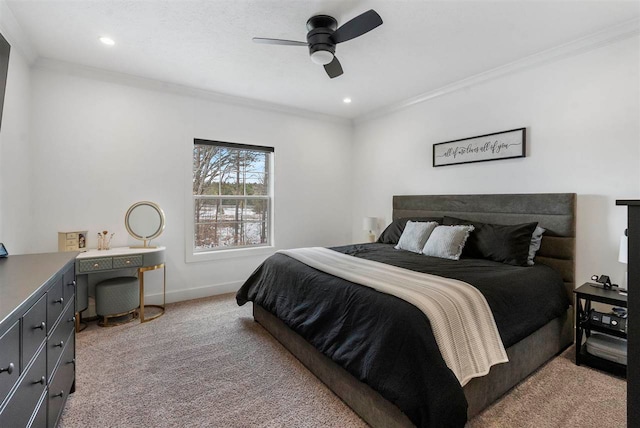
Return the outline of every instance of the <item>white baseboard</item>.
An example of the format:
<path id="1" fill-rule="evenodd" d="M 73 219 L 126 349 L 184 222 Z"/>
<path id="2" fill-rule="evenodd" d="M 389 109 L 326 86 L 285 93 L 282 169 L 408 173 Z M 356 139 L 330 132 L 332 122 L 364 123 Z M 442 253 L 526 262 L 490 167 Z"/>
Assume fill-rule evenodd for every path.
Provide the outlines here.
<path id="1" fill-rule="evenodd" d="M 235 281 L 231 282 L 181 290 L 171 291 L 166 293 L 166 303 L 172 303 L 207 297 L 228 293 L 235 292 L 241 287 L 244 281 Z M 162 293 L 145 294 L 145 305 L 152 304 L 162 304 Z M 90 296 L 88 307 L 82 314 L 83 318 L 91 318 L 96 316 L 94 298 Z"/>
<path id="2" fill-rule="evenodd" d="M 226 283 L 205 286 L 193 288 L 170 291 L 166 291 L 166 303 L 172 303 L 200 298 L 213 296 L 227 293 L 236 292 L 242 285 L 245 281 L 234 281 Z M 158 293 L 145 295 L 145 304 L 162 304 L 162 294 Z"/>

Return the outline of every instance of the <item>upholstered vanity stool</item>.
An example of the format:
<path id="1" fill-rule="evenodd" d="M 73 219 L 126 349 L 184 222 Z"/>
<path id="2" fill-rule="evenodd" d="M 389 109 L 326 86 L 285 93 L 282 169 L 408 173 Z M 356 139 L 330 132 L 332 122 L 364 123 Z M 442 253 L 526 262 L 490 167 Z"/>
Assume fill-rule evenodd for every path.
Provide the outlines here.
<path id="1" fill-rule="evenodd" d="M 103 319 L 98 324 L 102 326 L 109 326 L 108 322 L 110 318 L 123 317 L 128 316 L 128 319 L 117 322 L 110 325 L 115 325 L 134 320 L 138 316 L 137 311 L 140 304 L 139 291 L 139 281 L 137 277 L 117 277 L 104 280 L 96 284 L 95 289 L 96 314 Z"/>

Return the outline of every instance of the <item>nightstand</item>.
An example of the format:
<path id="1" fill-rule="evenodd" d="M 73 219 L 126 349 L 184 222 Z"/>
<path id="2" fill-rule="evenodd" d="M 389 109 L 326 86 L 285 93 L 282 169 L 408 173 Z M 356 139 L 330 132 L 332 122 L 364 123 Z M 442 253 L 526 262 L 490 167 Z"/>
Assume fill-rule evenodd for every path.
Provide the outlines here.
<path id="1" fill-rule="evenodd" d="M 583 335 L 590 337 L 592 331 L 602 333 L 627 340 L 626 319 L 624 322 L 624 327 L 615 320 L 608 319 L 606 316 L 599 320 L 592 320 L 591 306 L 593 301 L 620 307 L 627 308 L 627 295 L 620 294 L 617 289 L 608 290 L 590 285 L 590 283 L 586 283 L 573 291 L 576 295 L 576 364 L 579 365 L 583 363 L 596 368 L 610 372 L 619 376 L 626 377 L 627 366 L 622 364 L 589 354 L 586 350 L 586 344 L 582 343 Z M 582 302 L 584 299 L 584 307 Z"/>

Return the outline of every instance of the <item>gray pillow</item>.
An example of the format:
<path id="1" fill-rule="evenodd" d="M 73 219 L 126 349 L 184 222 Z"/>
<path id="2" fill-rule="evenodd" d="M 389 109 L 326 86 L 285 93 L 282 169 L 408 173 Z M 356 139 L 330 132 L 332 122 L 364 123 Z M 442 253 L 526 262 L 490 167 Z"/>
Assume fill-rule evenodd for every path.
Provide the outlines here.
<path id="1" fill-rule="evenodd" d="M 540 249 L 543 233 L 547 230 L 539 226 L 537 226 L 532 235 L 531 241 L 530 243 L 527 263 L 529 266 L 533 266 L 534 262 L 533 260 L 537 252 Z"/>
<path id="2" fill-rule="evenodd" d="M 473 225 L 454 225 L 452 226 L 439 226 L 434 229 L 421 251 L 424 255 L 454 260 L 459 260 L 462 251 L 471 231 L 475 230 Z"/>
<path id="3" fill-rule="evenodd" d="M 432 232 L 439 224 L 435 222 L 419 222 L 407 221 L 406 225 L 399 240 L 397 245 L 393 248 L 397 249 L 409 251 L 417 253 L 420 253 Z"/>

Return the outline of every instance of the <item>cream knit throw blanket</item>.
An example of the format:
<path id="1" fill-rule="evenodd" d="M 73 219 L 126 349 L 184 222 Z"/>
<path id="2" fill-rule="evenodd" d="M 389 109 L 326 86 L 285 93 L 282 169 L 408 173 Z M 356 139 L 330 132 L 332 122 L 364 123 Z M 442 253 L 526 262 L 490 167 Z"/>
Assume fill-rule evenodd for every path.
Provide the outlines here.
<path id="1" fill-rule="evenodd" d="M 483 295 L 474 287 L 462 281 L 417 272 L 347 255 L 321 247 L 313 247 L 278 251 L 311 267 L 349 281 L 369 287 L 384 293 L 393 295 L 412 304 L 422 311 L 429 319 L 435 338 L 445 362 L 463 386 L 473 378 L 488 374 L 491 366 L 509 361 L 498 331 L 491 311 Z"/>

